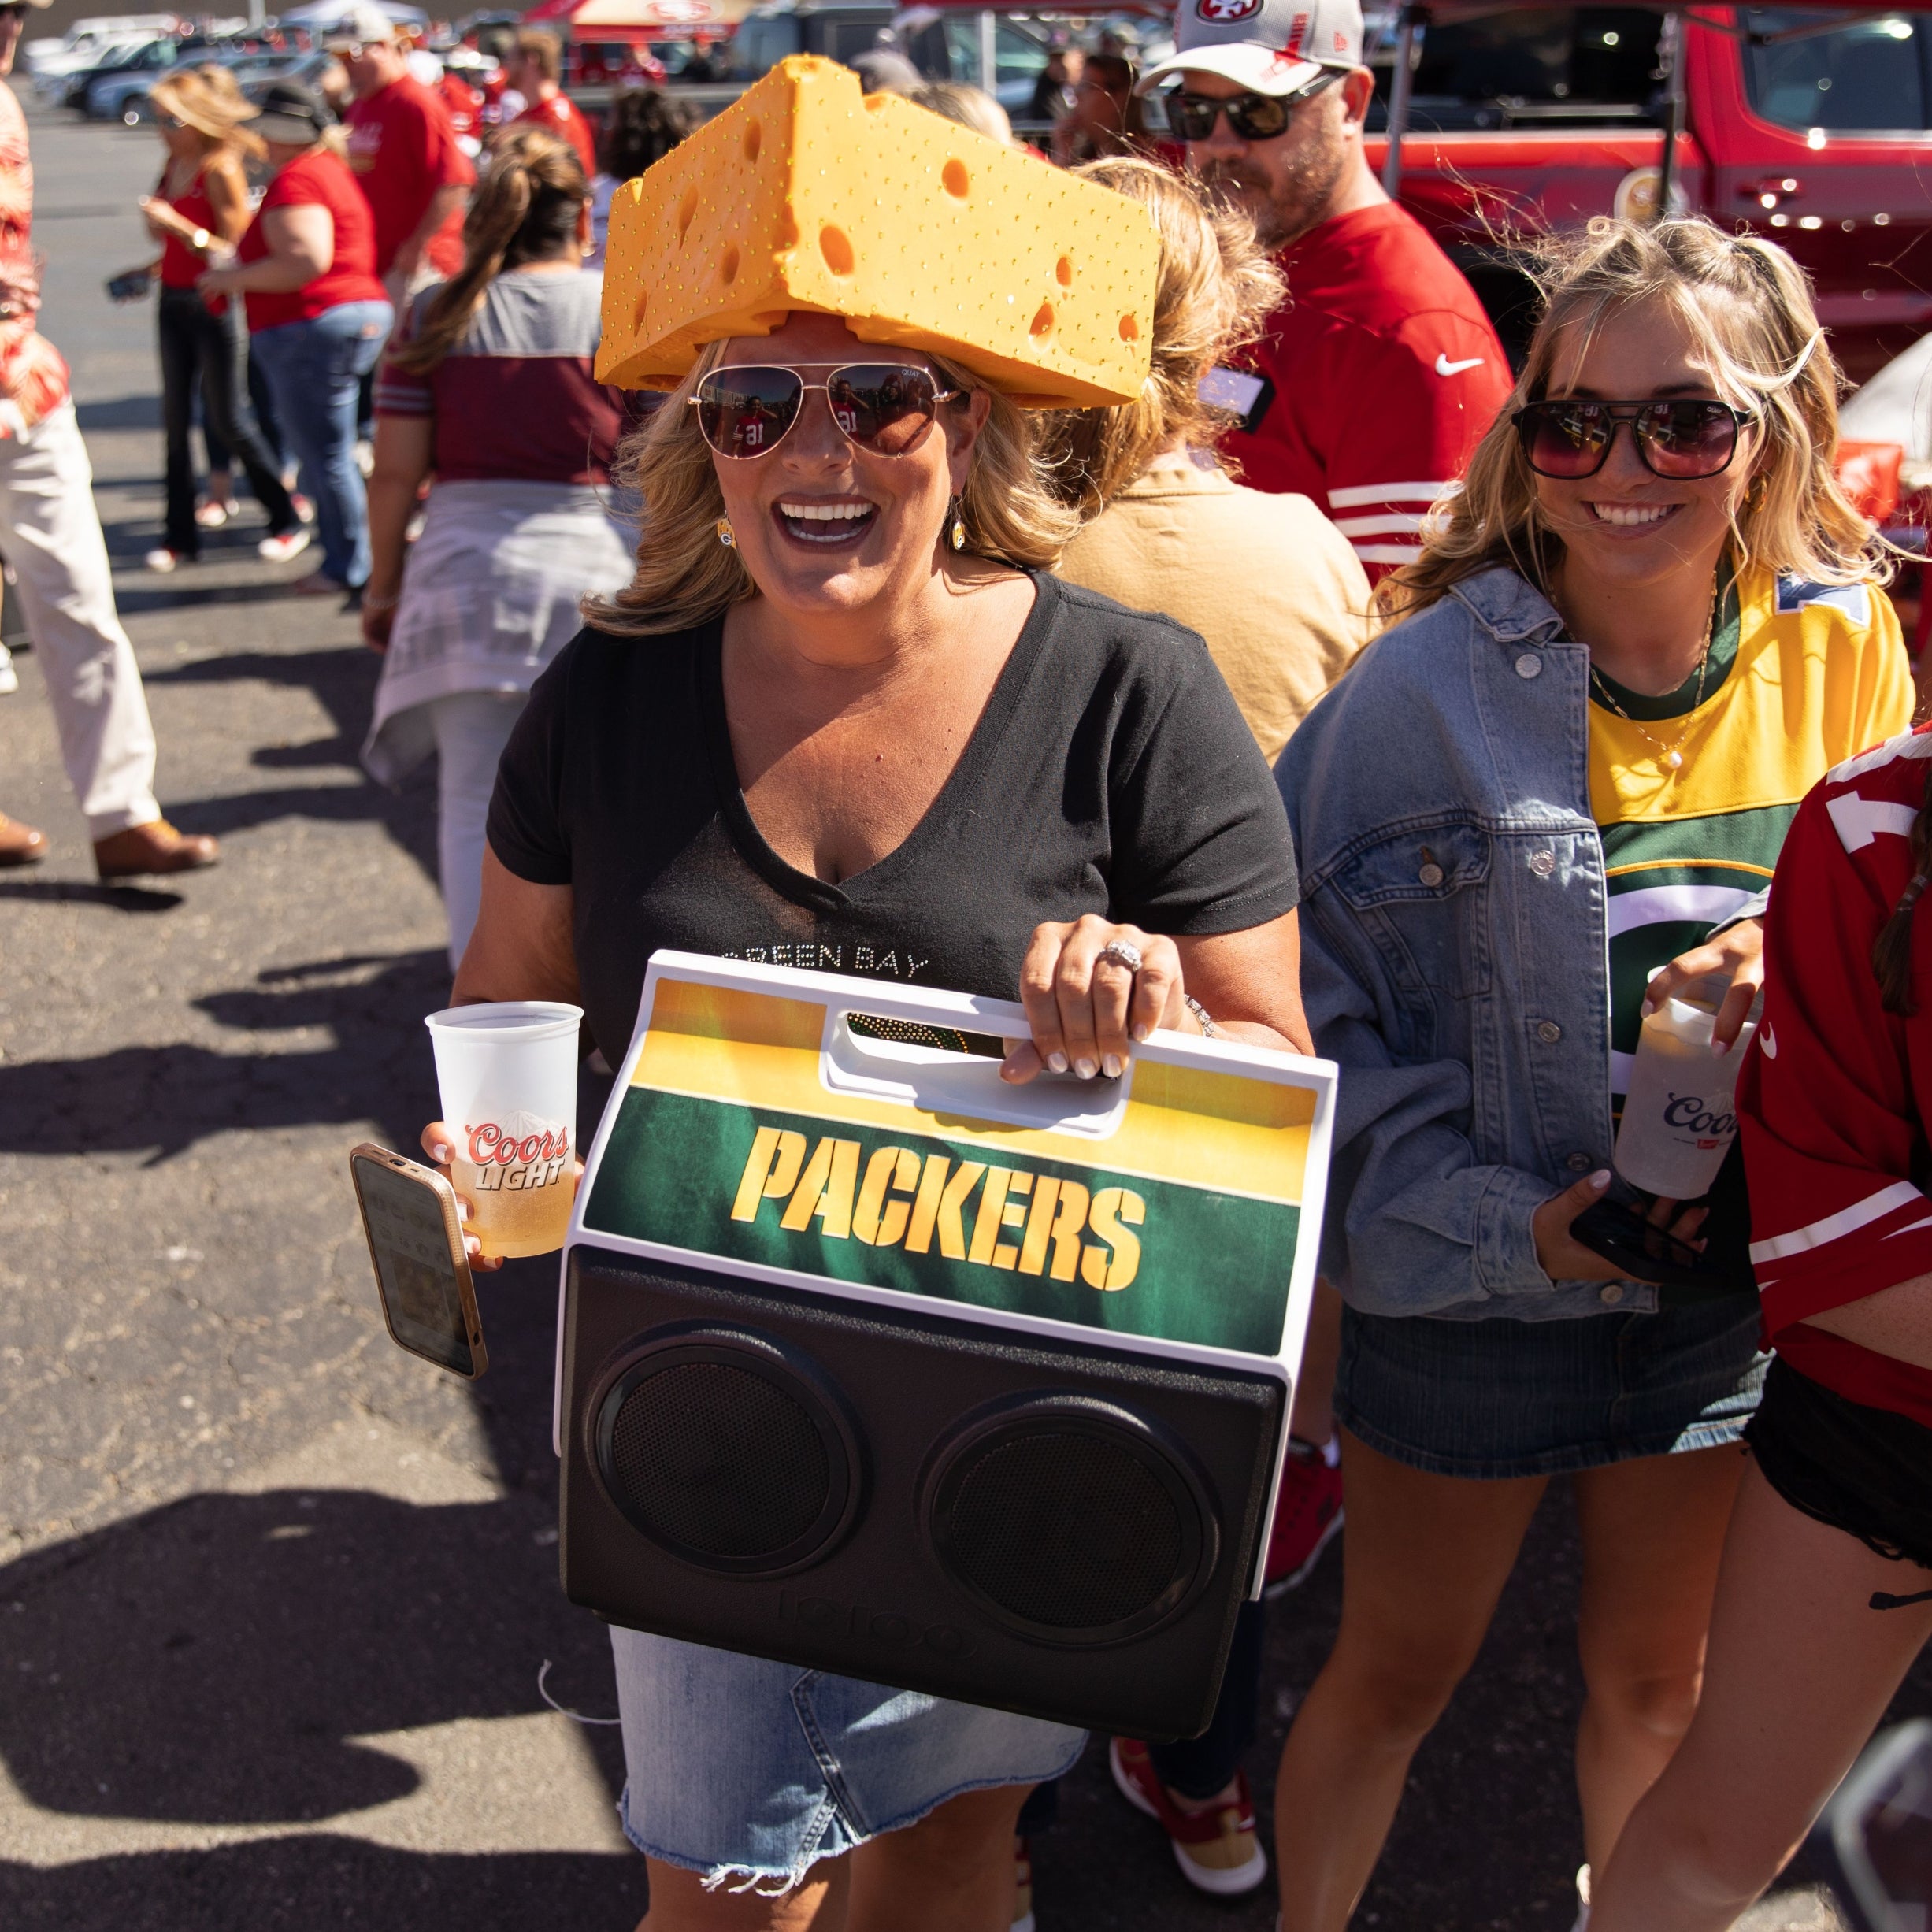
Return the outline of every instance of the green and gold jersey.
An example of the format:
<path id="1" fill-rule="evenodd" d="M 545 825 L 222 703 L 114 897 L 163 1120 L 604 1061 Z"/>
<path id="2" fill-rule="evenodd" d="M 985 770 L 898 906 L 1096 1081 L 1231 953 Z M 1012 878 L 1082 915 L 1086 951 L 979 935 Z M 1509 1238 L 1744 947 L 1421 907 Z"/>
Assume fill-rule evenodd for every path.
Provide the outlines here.
<path id="1" fill-rule="evenodd" d="M 1622 1096 L 1640 1031 L 1641 999 L 1651 973 L 1697 944 L 1770 881 L 1786 833 L 1800 800 L 1834 765 L 1908 728 L 1915 700 L 1900 625 L 1887 597 L 1875 585 L 1824 588 L 1750 567 L 1724 588 L 1699 703 L 1696 676 L 1663 696 L 1646 697 L 1593 675 L 1589 758 L 1592 813 L 1601 831 L 1608 880 L 1613 1095 Z"/>

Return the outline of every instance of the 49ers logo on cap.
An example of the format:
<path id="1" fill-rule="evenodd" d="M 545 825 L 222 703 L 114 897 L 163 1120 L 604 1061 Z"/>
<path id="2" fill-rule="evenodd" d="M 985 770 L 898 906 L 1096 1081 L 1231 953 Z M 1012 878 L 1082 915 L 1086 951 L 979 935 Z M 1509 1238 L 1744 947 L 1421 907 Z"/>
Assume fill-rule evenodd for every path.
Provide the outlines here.
<path id="1" fill-rule="evenodd" d="M 1200 20 L 1212 24 L 1229 24 L 1247 19 L 1260 11 L 1264 0 L 1196 0 L 1196 13 Z"/>

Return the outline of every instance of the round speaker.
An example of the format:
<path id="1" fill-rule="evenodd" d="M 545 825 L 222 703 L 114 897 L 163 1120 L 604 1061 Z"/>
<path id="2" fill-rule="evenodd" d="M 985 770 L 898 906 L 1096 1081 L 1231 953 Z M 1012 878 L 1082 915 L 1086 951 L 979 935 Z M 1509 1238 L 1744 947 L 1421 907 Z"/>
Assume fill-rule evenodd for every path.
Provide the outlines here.
<path id="1" fill-rule="evenodd" d="M 839 1401 L 812 1365 L 794 1351 L 753 1331 L 682 1326 L 625 1353 L 590 1407 L 593 1464 L 607 1496 L 632 1526 L 662 1550 L 699 1568 L 734 1574 L 777 1574 L 802 1567 L 827 1554 L 849 1528 L 859 1503 L 861 1459 L 857 1437 Z"/>
<path id="2" fill-rule="evenodd" d="M 980 1411 L 944 1441 L 929 1462 L 922 1490 L 920 1522 L 929 1551 L 947 1575 L 993 1620 L 1035 1641 L 1072 1647 L 1106 1645 L 1142 1635 L 1175 1615 L 1207 1580 L 1219 1550 L 1217 1513 L 1185 1447 L 1155 1423 L 1115 1403 L 1070 1394 L 1016 1397 Z"/>

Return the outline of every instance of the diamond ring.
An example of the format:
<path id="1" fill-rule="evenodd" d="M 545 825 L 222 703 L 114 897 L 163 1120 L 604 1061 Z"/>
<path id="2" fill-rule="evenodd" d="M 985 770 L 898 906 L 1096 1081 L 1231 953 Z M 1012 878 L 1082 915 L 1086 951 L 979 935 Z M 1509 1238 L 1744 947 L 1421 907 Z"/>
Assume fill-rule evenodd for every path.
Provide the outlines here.
<path id="1" fill-rule="evenodd" d="M 1096 962 L 1107 962 L 1122 966 L 1131 974 L 1141 971 L 1144 963 L 1143 955 L 1139 947 L 1129 940 L 1116 938 L 1106 944 L 1097 956 Z"/>

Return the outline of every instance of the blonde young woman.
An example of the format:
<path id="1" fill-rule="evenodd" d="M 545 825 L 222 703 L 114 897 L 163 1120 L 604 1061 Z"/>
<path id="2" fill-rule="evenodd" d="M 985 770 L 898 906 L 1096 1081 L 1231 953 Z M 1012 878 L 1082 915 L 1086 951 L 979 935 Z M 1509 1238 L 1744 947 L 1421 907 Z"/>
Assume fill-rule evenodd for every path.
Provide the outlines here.
<path id="1" fill-rule="evenodd" d="M 1347 1302 L 1337 1394 L 1348 1519 L 1341 1633 L 1286 1741 L 1277 1793 L 1285 1932 L 1340 1932 L 1370 1875 L 1417 1747 L 1473 1659 L 1548 1478 L 1572 1476 L 1585 1558 L 1578 1643 L 1588 1693 L 1576 1752 L 1587 1859 L 1600 1867 L 1692 1719 L 1720 1548 L 1764 1370 L 1753 1296 L 1667 1306 L 1574 1237 L 1570 1224 L 1608 1187 L 1615 1116 L 1645 1004 L 1707 973 L 1730 979 L 1716 1035 L 1734 1042 L 1761 977 L 1761 891 L 1800 799 L 1827 768 L 1904 726 L 1913 704 L 1908 666 L 1869 533 L 1833 480 L 1837 380 L 1801 272 L 1777 247 L 1689 220 L 1647 228 L 1600 221 L 1550 269 L 1546 305 L 1514 398 L 1476 451 L 1463 491 L 1437 506 L 1420 558 L 1382 588 L 1399 617 L 1296 732 L 1277 769 L 1305 867 L 1305 986 L 1318 1045 L 1344 1068 L 1326 1266 Z M 1653 1217 L 1686 1237 L 1742 1238 L 1697 1206 L 1658 1202 Z"/>
<path id="2" fill-rule="evenodd" d="M 1233 418 L 1201 397 L 1203 379 L 1258 335 L 1287 291 L 1244 211 L 1208 202 L 1171 169 L 1125 156 L 1089 163 L 1080 173 L 1145 206 L 1162 239 L 1148 381 L 1134 404 L 1049 414 L 1040 421 L 1042 450 L 1058 491 L 1084 519 L 1059 566 L 1059 575 L 1134 608 L 1161 611 L 1200 632 L 1263 755 L 1273 762 L 1303 715 L 1352 663 L 1370 636 L 1371 589 L 1350 543 L 1309 498 L 1245 489 L 1217 461 L 1214 444 Z M 1197 1889 L 1224 1897 L 1258 1887 L 1266 1873 L 1241 1756 L 1252 1742 L 1263 1633 L 1260 1604 L 1244 1611 L 1215 1720 L 1203 1738 L 1161 1746 L 1118 1739 L 1111 1746 L 1112 1772 L 1122 1793 L 1166 1830 L 1179 1871 Z M 1329 1405 L 1340 1304 L 1325 1290 L 1311 1332 L 1267 1574 L 1278 1589 L 1304 1576 L 1339 1526 Z"/>
<path id="3" fill-rule="evenodd" d="M 152 89 L 153 106 L 167 160 L 155 192 L 139 203 L 149 229 L 161 246 L 157 318 L 166 458 L 166 507 L 163 544 L 146 554 L 147 568 L 165 574 L 198 556 L 199 538 L 190 433 L 195 395 L 199 390 L 205 426 L 243 466 L 269 522 L 258 548 L 265 559 L 280 562 L 299 554 L 310 540 L 249 406 L 247 338 L 241 306 L 219 295 L 205 302 L 195 284 L 210 266 L 231 259 L 251 215 L 244 161 L 265 156 L 265 146 L 245 124 L 258 115 L 226 69 L 210 65 L 162 79 Z"/>
<path id="4" fill-rule="evenodd" d="M 488 161 L 465 215 L 463 268 L 416 297 L 377 373 L 374 468 L 368 487 L 373 562 L 362 605 L 365 640 L 386 654 L 364 762 L 376 777 L 397 784 L 433 748 L 439 766 L 439 852 L 452 970 L 460 961 L 477 915 L 488 808 L 499 756 L 532 682 L 579 627 L 578 599 L 621 590 L 632 575 L 632 538 L 609 510 L 610 469 L 625 420 L 621 397 L 595 381 L 591 369 L 600 337 L 601 276 L 582 272 L 591 232 L 590 188 L 574 153 L 559 137 L 532 126 L 508 129 Z M 412 549 L 405 538 L 425 478 L 434 474 L 422 534 Z"/>
<path id="5" fill-rule="evenodd" d="M 838 316 L 794 313 L 769 335 L 714 343 L 640 434 L 633 466 L 645 506 L 636 574 L 539 680 L 505 753 L 489 821 L 480 914 L 454 991 L 457 1001 L 569 996 L 614 1062 L 630 1034 L 648 957 L 662 945 L 755 958 L 809 940 L 846 969 L 1023 999 L 1032 1028 L 1003 1070 L 1022 1082 L 1045 1066 L 1088 1079 L 1119 1071 L 1153 1023 L 1199 1029 L 1187 996 L 1237 1036 L 1277 1046 L 1306 1039 L 1296 988 L 1293 863 L 1284 817 L 1263 762 L 1198 639 L 1166 619 L 1135 614 L 1047 575 L 1074 520 L 1044 488 L 1018 409 L 948 358 L 858 341 Z M 817 1932 L 1007 1932 L 1014 1915 L 1013 1826 L 1027 1787 L 1070 1767 L 1083 1737 L 1061 1726 L 618 1630 L 612 1633 L 629 1777 L 621 1816 L 651 1863 L 650 1932 L 809 1926 Z M 449 1129 L 437 1122 L 424 1136 L 432 1159 L 447 1160 Z"/>

